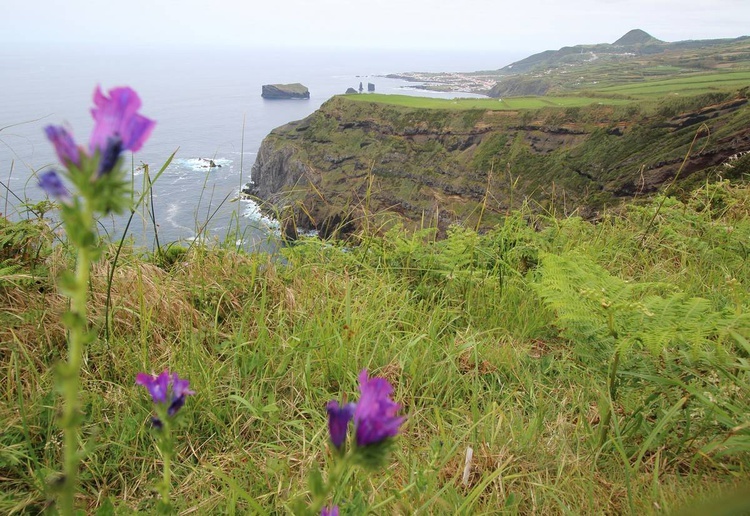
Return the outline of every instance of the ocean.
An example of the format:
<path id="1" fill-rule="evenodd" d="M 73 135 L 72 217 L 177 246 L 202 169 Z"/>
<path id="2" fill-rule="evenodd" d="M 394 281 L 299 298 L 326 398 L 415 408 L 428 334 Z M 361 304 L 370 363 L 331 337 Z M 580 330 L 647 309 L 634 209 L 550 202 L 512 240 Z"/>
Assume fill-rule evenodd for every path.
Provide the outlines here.
<path id="1" fill-rule="evenodd" d="M 20 200 L 41 200 L 43 196 L 36 185 L 35 174 L 57 165 L 54 151 L 43 135 L 43 128 L 50 124 L 65 124 L 79 143 L 87 142 L 93 124 L 89 113 L 93 89 L 99 84 L 104 91 L 116 86 L 130 86 L 138 92 L 143 102 L 141 113 L 157 121 L 155 131 L 139 153 L 125 156 L 138 190 L 143 180 L 143 164 L 147 164 L 153 176 L 175 150 L 175 158 L 153 188 L 153 208 L 160 243 L 194 239 L 200 233 L 222 239 L 239 226 L 242 243 L 246 248 L 262 247 L 278 231 L 274 222 L 262 216 L 254 203 L 238 198 L 241 187 L 250 180 L 250 171 L 262 140 L 273 128 L 308 116 L 333 95 L 373 82 L 377 92 L 453 98 L 473 96 L 461 93 L 439 93 L 413 89 L 414 83 L 381 77 L 389 73 L 490 70 L 500 68 L 524 56 L 521 51 L 493 52 L 366 51 L 291 49 L 208 50 L 148 49 L 137 51 L 108 51 L 93 49 L 20 49 L 0 48 L 0 213 L 10 218 L 24 216 Z M 266 100 L 260 97 L 262 84 L 299 82 L 310 88 L 310 100 Z M 154 233 L 151 221 L 140 212 L 130 230 L 138 245 L 153 247 Z M 101 228 L 117 238 L 124 230 L 124 217 L 108 220 Z M 207 168 L 208 159 L 221 167 Z"/>

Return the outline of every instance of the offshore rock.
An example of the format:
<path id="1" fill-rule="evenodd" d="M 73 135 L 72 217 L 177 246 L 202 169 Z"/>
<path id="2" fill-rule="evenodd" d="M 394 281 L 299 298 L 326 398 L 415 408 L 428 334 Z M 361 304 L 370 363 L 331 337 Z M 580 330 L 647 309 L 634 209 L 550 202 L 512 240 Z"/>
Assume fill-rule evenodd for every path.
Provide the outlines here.
<path id="1" fill-rule="evenodd" d="M 309 99 L 310 97 L 309 89 L 305 86 L 299 83 L 295 83 L 291 84 L 270 84 L 262 86 L 262 97 L 268 99 Z"/>

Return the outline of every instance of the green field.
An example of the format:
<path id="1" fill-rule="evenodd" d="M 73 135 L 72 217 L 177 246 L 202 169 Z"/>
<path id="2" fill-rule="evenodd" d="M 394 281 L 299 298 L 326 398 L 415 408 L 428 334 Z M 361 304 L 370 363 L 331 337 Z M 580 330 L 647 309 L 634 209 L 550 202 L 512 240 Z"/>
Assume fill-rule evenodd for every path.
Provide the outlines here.
<path id="1" fill-rule="evenodd" d="M 670 79 L 650 80 L 601 87 L 596 89 L 597 93 L 605 95 L 609 94 L 624 95 L 640 99 L 650 99 L 671 94 L 692 95 L 714 92 L 721 92 L 750 86 L 750 71 L 739 71 L 735 72 L 701 74 L 689 76 L 682 76 Z"/>
<path id="2" fill-rule="evenodd" d="M 371 102 L 416 108 L 429 109 L 458 110 L 472 110 L 476 109 L 489 110 L 511 110 L 538 109 L 546 107 L 580 107 L 595 104 L 617 105 L 626 104 L 631 100 L 574 96 L 552 97 L 515 97 L 507 99 L 474 98 L 454 99 L 441 99 L 403 95 L 372 94 L 362 95 L 355 95 L 340 95 L 341 98 L 358 102 Z"/>
<path id="3" fill-rule="evenodd" d="M 654 100 L 670 95 L 683 95 L 687 96 L 735 90 L 750 86 L 750 71 L 702 74 L 691 76 L 683 76 L 671 79 L 648 80 L 611 85 L 605 85 L 594 90 L 590 89 L 585 93 L 595 93 L 596 96 L 577 95 L 561 96 L 537 96 L 513 97 L 501 99 L 481 98 L 446 99 L 400 95 L 375 94 L 357 95 L 340 95 L 341 98 L 357 102 L 371 102 L 415 108 L 427 109 L 466 110 L 480 109 L 487 110 L 526 110 L 550 107 L 581 107 L 594 104 L 607 105 L 621 105 L 630 103 L 636 100 Z"/>

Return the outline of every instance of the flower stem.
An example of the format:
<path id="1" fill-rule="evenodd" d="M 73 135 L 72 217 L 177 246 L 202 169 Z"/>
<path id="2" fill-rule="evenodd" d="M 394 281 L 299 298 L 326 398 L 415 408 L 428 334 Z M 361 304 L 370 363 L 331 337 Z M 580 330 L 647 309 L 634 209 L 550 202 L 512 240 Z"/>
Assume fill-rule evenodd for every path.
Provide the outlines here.
<path id="1" fill-rule="evenodd" d="M 335 495 L 335 491 L 348 468 L 351 461 L 351 451 L 345 455 L 335 455 L 334 463 L 334 467 L 329 475 L 324 487 L 323 492 L 314 498 L 310 507 L 311 512 L 315 514 L 319 513 L 328 500 L 331 493 Z"/>
<path id="2" fill-rule="evenodd" d="M 158 430 L 159 434 L 157 441 L 157 447 L 163 459 L 163 471 L 162 482 L 158 485 L 158 490 L 161 496 L 161 500 L 158 506 L 158 512 L 162 514 L 173 514 L 170 497 L 171 485 L 171 462 L 174 452 L 174 444 L 172 439 L 171 426 L 171 422 L 168 416 L 166 406 L 161 406 L 158 415 L 163 426 Z"/>
<path id="3" fill-rule="evenodd" d="M 79 381 L 84 343 L 86 338 L 87 314 L 86 307 L 88 286 L 90 274 L 90 255 L 88 249 L 81 246 L 78 251 L 74 284 L 70 294 L 71 299 L 70 312 L 72 316 L 69 324 L 68 355 L 68 361 L 63 367 L 61 378 L 64 402 L 61 424 L 64 432 L 63 467 L 63 479 L 60 504 L 60 510 L 63 515 L 72 515 L 74 511 L 74 501 L 77 488 L 77 475 L 80 456 L 78 448 L 79 412 Z"/>
<path id="4" fill-rule="evenodd" d="M 169 453 L 164 455 L 164 459 L 163 482 L 164 486 L 161 493 L 162 497 L 162 502 L 165 507 L 169 507 L 170 503 L 171 470 L 171 457 Z"/>

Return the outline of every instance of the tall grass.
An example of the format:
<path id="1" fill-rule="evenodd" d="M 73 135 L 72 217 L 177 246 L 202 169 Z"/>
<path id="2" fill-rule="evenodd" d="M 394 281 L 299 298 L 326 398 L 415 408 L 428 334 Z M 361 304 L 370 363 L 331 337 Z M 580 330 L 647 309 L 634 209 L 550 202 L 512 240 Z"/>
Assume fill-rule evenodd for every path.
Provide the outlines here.
<path id="1" fill-rule="evenodd" d="M 371 475 L 353 474 L 340 504 L 345 514 L 451 514 L 666 513 L 747 487 L 750 462 L 748 355 L 750 188 L 723 182 L 706 186 L 684 201 L 672 199 L 632 206 L 595 224 L 577 218 L 555 219 L 523 210 L 509 213 L 502 225 L 484 234 L 456 226 L 441 240 L 430 229 L 409 233 L 394 227 L 383 235 L 362 232 L 349 242 L 325 242 L 310 237 L 271 253 L 247 254 L 232 239 L 214 246 L 199 242 L 167 259 L 127 244 L 110 247 L 91 275 L 88 317 L 101 336 L 88 347 L 82 366 L 83 433 L 92 445 L 83 463 L 77 505 L 89 513 L 151 513 L 158 501 L 152 488 L 161 471 L 148 427 L 151 406 L 133 382 L 137 371 L 179 370 L 197 393 L 183 410 L 185 423 L 176 442 L 172 501 L 180 513 L 286 513 L 297 494 L 307 492 L 307 471 L 328 460 L 325 402 L 356 389 L 357 375 L 363 367 L 391 382 L 408 418 L 390 468 Z M 52 473 L 60 462 L 61 444 L 54 417 L 59 409 L 51 368 L 64 350 L 65 332 L 59 321 L 66 304 L 57 289 L 57 272 L 73 260 L 65 244 L 52 246 L 53 233 L 41 218 L 17 224 L 0 218 L 0 422 L 0 514 L 37 513 L 49 507 Z M 573 256 L 615 281 L 644 287 L 628 301 L 636 308 L 656 295 L 668 300 L 677 295 L 704 299 L 707 309 L 734 321 L 729 332 L 711 333 L 696 351 L 670 340 L 654 351 L 634 346 L 617 367 L 617 397 L 609 397 L 608 366 L 613 344 L 570 324 L 538 285 L 549 271 L 544 256 Z M 605 414 L 611 414 L 610 432 L 602 444 L 600 437 Z"/>

